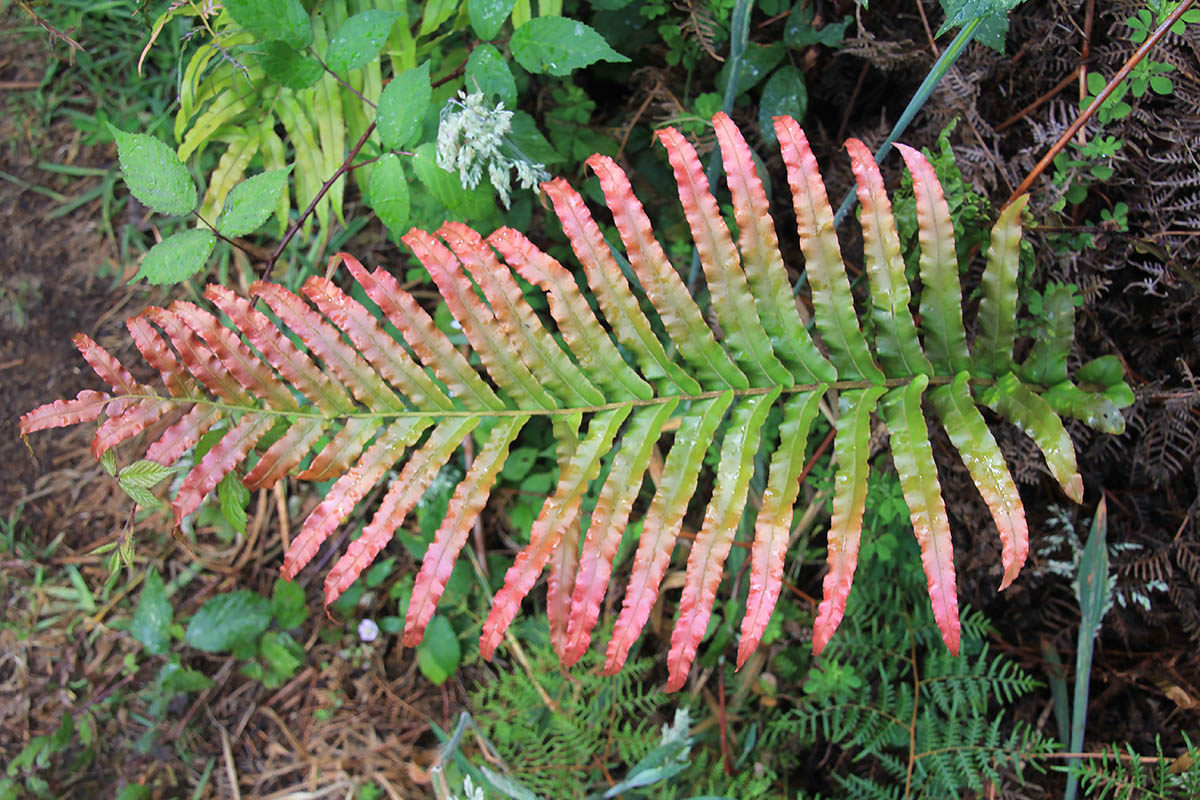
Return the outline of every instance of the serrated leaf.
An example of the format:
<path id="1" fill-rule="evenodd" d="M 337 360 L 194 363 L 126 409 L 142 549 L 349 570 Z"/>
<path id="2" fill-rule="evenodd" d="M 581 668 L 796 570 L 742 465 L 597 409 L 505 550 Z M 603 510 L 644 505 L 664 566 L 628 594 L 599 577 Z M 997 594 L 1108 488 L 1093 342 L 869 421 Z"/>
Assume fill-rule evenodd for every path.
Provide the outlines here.
<path id="1" fill-rule="evenodd" d="M 281 41 L 268 41 L 261 44 L 261 50 L 254 54 L 255 61 L 271 79 L 290 89 L 297 90 L 305 89 L 317 83 L 325 73 L 321 64 L 315 59 Z"/>
<path id="2" fill-rule="evenodd" d="M 196 186 L 185 166 L 171 148 L 153 136 L 137 133 L 127 133 L 110 124 L 108 128 L 117 142 L 119 159 L 124 179 L 131 193 L 142 203 L 158 213 L 173 216 L 186 215 L 196 207 L 198 197 Z"/>
<path id="3" fill-rule="evenodd" d="M 165 505 L 158 497 L 148 490 L 138 487 L 121 487 L 125 493 L 134 503 L 142 508 L 149 510 L 153 510 L 161 508 Z"/>
<path id="4" fill-rule="evenodd" d="M 215 245 L 216 239 L 213 233 L 206 229 L 193 229 L 174 234 L 151 248 L 144 257 L 135 279 L 143 278 L 152 285 L 168 285 L 182 282 L 204 269 Z"/>
<path id="5" fill-rule="evenodd" d="M 464 189 L 458 174 L 449 172 L 441 168 L 436 161 L 436 145 L 430 141 L 418 146 L 411 160 L 412 171 L 433 197 L 447 208 L 453 216 L 476 219 L 487 216 L 495 206 L 490 184 L 483 182 L 473 189 Z"/>
<path id="6" fill-rule="evenodd" d="M 173 609 L 167 596 L 161 575 L 156 569 L 152 568 L 147 571 L 142 587 L 137 606 L 130 624 L 130 634 L 152 655 L 165 655 L 170 643 L 170 628 L 172 623 Z"/>
<path id="7" fill-rule="evenodd" d="M 368 185 L 367 197 L 368 203 L 387 228 L 394 239 L 398 239 L 407 228 L 410 211 L 410 194 L 408 184 L 400 158 L 394 154 L 388 154 L 376 164 L 371 173 Z"/>
<path id="8" fill-rule="evenodd" d="M 271 606 L 271 613 L 277 624 L 282 630 L 289 630 L 299 627 L 306 619 L 308 614 L 303 587 L 297 583 L 278 578 L 275 582 L 272 595 Z"/>
<path id="9" fill-rule="evenodd" d="M 421 132 L 424 117 L 430 108 L 432 93 L 429 61 L 418 66 L 408 69 L 393 79 L 382 92 L 379 100 L 376 120 L 379 133 L 385 147 L 392 149 L 402 149 L 410 145 Z"/>
<path id="10" fill-rule="evenodd" d="M 278 200 L 287 187 L 289 168 L 265 172 L 241 182 L 232 189 L 226 198 L 223 210 L 217 222 L 217 232 L 226 237 L 239 237 L 252 233 L 268 220 L 278 204 Z"/>
<path id="11" fill-rule="evenodd" d="M 297 49 L 307 47 L 313 40 L 312 27 L 308 14 L 299 0 L 224 0 L 224 7 L 237 23 L 261 39 L 268 40 L 280 40 Z"/>
<path id="12" fill-rule="evenodd" d="M 326 50 L 325 63 L 333 71 L 344 77 L 345 73 L 364 66 L 378 55 L 396 20 L 402 16 L 398 11 L 369 10 L 355 14 L 345 21 L 330 39 Z"/>
<path id="13" fill-rule="evenodd" d="M 478 38 L 486 42 L 495 38 L 503 24 L 508 18 L 512 11 L 516 0 L 468 0 L 467 7 L 472 28 Z"/>
<path id="14" fill-rule="evenodd" d="M 168 692 L 200 692 L 215 685 L 213 680 L 199 671 L 183 667 L 174 660 L 164 665 L 158 676 L 158 685 Z"/>
<path id="15" fill-rule="evenodd" d="M 423 675 L 434 685 L 442 685 L 457 671 L 461 658 L 461 647 L 455 632 L 447 619 L 440 615 L 435 615 L 429 624 L 423 639 L 417 647 L 418 666 Z"/>
<path id="16" fill-rule="evenodd" d="M 118 480 L 121 486 L 126 489 L 133 488 L 149 489 L 179 471 L 173 468 L 164 466 L 151 460 L 141 460 L 128 465 L 120 470 Z"/>
<path id="17" fill-rule="evenodd" d="M 519 64 L 529 72 L 561 77 L 601 60 L 616 63 L 629 62 L 628 58 L 615 51 L 599 33 L 581 22 L 557 16 L 546 16 L 529 20 L 515 31 L 510 41 L 511 52 Z"/>
<path id="18" fill-rule="evenodd" d="M 189 645 L 208 652 L 228 652 L 241 645 L 253 642 L 269 627 L 271 604 L 266 599 L 248 590 L 239 590 L 229 593 L 216 595 L 207 601 L 190 621 L 186 630 L 185 640 Z"/>
<path id="19" fill-rule="evenodd" d="M 274 688 L 289 680 L 304 663 L 304 651 L 291 635 L 282 631 L 269 631 L 263 635 L 259 644 L 259 652 L 267 668 L 267 672 L 263 677 L 264 685 L 268 688 Z"/>
<path id="20" fill-rule="evenodd" d="M 469 91 L 481 91 L 490 98 L 495 98 L 504 103 L 506 108 L 514 108 L 517 100 L 517 89 L 515 79 L 510 68 L 498 49 L 491 44 L 480 44 L 472 51 L 467 61 L 465 73 L 465 84 Z M 531 156 L 535 161 L 540 160 Z"/>

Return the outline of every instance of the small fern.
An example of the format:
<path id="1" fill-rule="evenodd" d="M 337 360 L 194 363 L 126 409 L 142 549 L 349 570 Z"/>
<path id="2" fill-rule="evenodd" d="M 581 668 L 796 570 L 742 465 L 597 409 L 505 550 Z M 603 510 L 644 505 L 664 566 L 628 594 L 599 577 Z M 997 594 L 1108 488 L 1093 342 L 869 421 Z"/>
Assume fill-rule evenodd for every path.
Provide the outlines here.
<path id="1" fill-rule="evenodd" d="M 831 770 L 830 779 L 842 788 L 839 796 L 858 798 L 958 798 L 970 790 L 983 794 L 986 781 L 1000 781 L 1002 771 L 1019 773 L 1028 761 L 1052 752 L 1054 743 L 1021 722 L 1010 724 L 995 707 L 1009 707 L 1038 683 L 1001 654 L 991 654 L 983 640 L 989 625 L 979 612 L 968 612 L 962 619 L 962 657 L 950 657 L 937 643 L 938 633 L 929 609 L 919 606 L 910 613 L 911 598 L 921 593 L 914 569 L 896 568 L 896 562 L 908 561 L 895 556 L 888 571 L 877 560 L 870 563 L 870 576 L 852 598 L 847 631 L 828 647 L 827 654 L 814 669 L 828 677 L 805 682 L 805 700 L 769 725 L 763 742 L 768 753 L 797 753 L 797 745 L 835 746 L 846 752 L 851 771 Z"/>
<path id="2" fill-rule="evenodd" d="M 1068 765 L 1066 771 L 1078 777 L 1085 796 L 1094 800 L 1132 800 L 1139 799 L 1168 800 L 1183 800 L 1200 796 L 1200 751 L 1184 733 L 1185 752 L 1174 759 L 1165 756 L 1159 738 L 1155 742 L 1156 758 L 1142 758 L 1128 744 L 1123 749 L 1116 745 L 1104 749 L 1099 757 L 1091 757 Z"/>
<path id="3" fill-rule="evenodd" d="M 510 777 L 542 798 L 583 797 L 598 787 L 592 783 L 603 776 L 603 772 L 639 762 L 658 744 L 660 732 L 652 720 L 666 709 L 669 697 L 645 680 L 653 666 L 653 659 L 636 659 L 619 676 L 600 676 L 597 654 L 585 656 L 583 668 L 569 675 L 557 668 L 545 625 L 529 625 L 523 627 L 521 640 L 530 654 L 532 674 L 555 708 L 548 707 L 525 673 L 508 673 L 485 685 L 471 696 L 477 723 L 494 746 Z"/>
<path id="4" fill-rule="evenodd" d="M 891 436 L 891 451 L 920 546 L 934 618 L 951 654 L 959 651 L 960 632 L 950 531 L 921 402 L 928 398 L 993 513 L 1003 546 L 1004 588 L 1016 577 L 1029 548 L 1023 508 L 1005 462 L 976 404 L 985 405 L 1030 434 L 1068 496 L 1080 502 L 1084 487 L 1060 412 L 1114 433 L 1124 425 L 1117 407 L 1133 399 L 1113 358 L 1086 364 L 1075 385 L 1065 371 L 1074 330 L 1071 300 L 1047 291 L 1048 329 L 1023 364 L 1013 363 L 1021 200 L 1004 211 L 992 232 L 973 353 L 967 346 L 958 264 L 947 203 L 928 161 L 915 149 L 900 147 L 913 176 L 921 247 L 920 340 L 892 213 L 879 172 L 864 144 L 847 142 L 862 204 L 872 342 L 862 331 L 815 159 L 797 122 L 782 116 L 775 123 L 792 192 L 819 340 L 813 340 L 797 307 L 751 152 L 731 119 L 719 113 L 713 120 L 737 219 L 737 245 L 719 211 L 693 147 L 673 128 L 657 132 L 668 153 L 723 338 L 719 341 L 664 254 L 624 172 L 608 157 L 591 157 L 639 288 L 630 286 L 580 195 L 559 178 L 543 185 L 608 325 L 600 322 L 569 271 L 514 229 L 501 228 L 486 239 L 460 223 L 446 222 L 436 236 L 414 229 L 403 238 L 426 268 L 492 382 L 486 382 L 388 272 L 369 272 L 350 255 L 335 256 L 405 339 L 398 347 L 373 314 L 327 278 L 313 277 L 302 287 L 305 299 L 276 284 L 256 282 L 250 293 L 276 316 L 276 323 L 250 301 L 216 285 L 205 293 L 232 325 L 189 302 L 148 309 L 127 322 L 134 343 L 163 379 L 166 395 L 140 383 L 104 349 L 82 334 L 75 339 L 84 357 L 113 389 L 43 406 L 21 418 L 22 433 L 105 417 L 92 443 L 96 457 L 163 420 L 171 423 L 148 448 L 145 458 L 172 465 L 207 431 L 224 426 L 227 432 L 186 475 L 171 506 L 179 524 L 227 474 L 244 467 L 247 488 L 265 488 L 297 468 L 300 479 L 335 481 L 284 557 L 284 577 L 293 578 L 373 487 L 402 462 L 370 523 L 331 569 L 324 587 L 331 603 L 380 552 L 467 435 L 484 438 L 423 561 L 407 613 L 405 643 L 419 642 L 455 560 L 518 434 L 534 415 L 549 417 L 558 445 L 559 477 L 483 626 L 481 652 L 490 658 L 529 590 L 547 566 L 550 637 L 562 659 L 573 664 L 587 649 L 610 578 L 613 558 L 651 457 L 670 420 L 674 436 L 643 526 L 624 602 L 607 649 L 605 671 L 619 670 L 654 606 L 705 457 L 728 413 L 711 501 L 692 547 L 668 660 L 670 689 L 682 687 L 705 631 L 760 453 L 769 466 L 751 554 L 750 589 L 738 653 L 739 665 L 755 650 L 777 599 L 810 425 L 827 396 L 839 410 L 834 447 L 837 466 L 824 593 L 815 627 L 814 650 L 825 647 L 843 617 L 857 559 L 868 477 L 868 433 L 877 407 Z M 512 271 L 546 292 L 556 328 L 548 327 L 525 300 Z M 607 460 L 609 469 L 580 546 L 580 501 Z M 777 402 L 783 409 L 777 436 L 762 442 L 763 421 Z M 661 340 L 634 292 L 641 290 L 657 313 Z"/>

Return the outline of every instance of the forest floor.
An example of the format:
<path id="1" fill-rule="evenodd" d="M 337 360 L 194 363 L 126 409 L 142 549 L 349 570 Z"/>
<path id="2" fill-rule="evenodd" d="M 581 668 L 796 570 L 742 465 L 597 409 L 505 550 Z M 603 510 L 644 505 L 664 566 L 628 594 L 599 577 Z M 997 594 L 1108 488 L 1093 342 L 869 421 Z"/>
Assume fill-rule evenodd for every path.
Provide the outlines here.
<path id="1" fill-rule="evenodd" d="M 305 628 L 307 663 L 288 683 L 270 690 L 237 674 L 233 656 L 207 657 L 201 667 L 216 683 L 181 705 L 152 711 L 153 698 L 138 690 L 154 681 L 154 669 L 134 657 L 140 646 L 108 625 L 129 612 L 140 581 L 131 576 L 102 604 L 89 591 L 108 581 L 108 558 L 96 549 L 136 531 L 138 564 L 156 564 L 173 576 L 201 567 L 175 615 L 192 614 L 211 594 L 238 586 L 269 595 L 280 562 L 279 505 L 273 492 L 252 499 L 248 534 L 232 543 L 183 543 L 164 529 L 165 517 L 132 520 L 129 501 L 89 455 L 87 426 L 21 440 L 16 427 L 21 413 L 95 384 L 70 341 L 83 331 L 118 355 L 131 353 L 121 322 L 145 306 L 170 301 L 165 292 L 126 283 L 134 270 L 101 212 L 101 195 L 62 215 L 58 210 L 112 178 L 116 156 L 113 144 L 91 145 L 67 119 L 36 114 L 20 95 L 42 91 L 47 62 L 65 57 L 62 44 L 0 35 L 0 172 L 0 382 L 6 393 L 0 423 L 0 514 L 6 546 L 0 581 L 0 762 L 10 762 L 36 736 L 54 733 L 64 716 L 92 710 L 98 741 L 129 742 L 154 731 L 150 745 L 106 748 L 124 754 L 121 764 L 94 762 L 70 791 L 84 797 L 127 784 L 209 786 L 209 797 L 343 796 L 370 780 L 394 798 L 427 795 L 436 740 L 431 723 L 447 731 L 470 694 L 462 673 L 438 688 L 420 676 L 412 651 L 388 644 L 364 645 L 353 631 L 314 612 Z M 1182 146 L 1195 172 L 1200 136 L 1193 99 L 1200 94 L 1194 59 L 1176 92 L 1120 128 L 1129 150 L 1107 192 L 1130 206 L 1130 230 L 1098 229 L 1096 247 L 1065 253 L 1042 277 L 1077 283 L 1085 299 L 1079 318 L 1079 361 L 1114 351 L 1121 357 L 1138 397 L 1122 437 L 1101 437 L 1074 428 L 1084 480 L 1109 496 L 1109 538 L 1141 546 L 1114 567 L 1126 591 L 1158 580 L 1169 588 L 1149 592 L 1153 609 L 1115 608 L 1097 647 L 1092 682 L 1088 743 L 1129 742 L 1141 753 L 1153 752 L 1155 733 L 1176 747 L 1180 732 L 1200 730 L 1200 506 L 1200 386 L 1200 299 L 1195 224 L 1163 208 L 1188 203 L 1162 194 L 1171 164 L 1155 168 L 1154 153 Z M 960 163 L 968 179 L 1000 201 L 1043 151 L 1055 118 L 1078 105 L 1074 83 L 1062 96 L 1049 94 L 1081 61 L 1071 16 L 1053 3 L 1028 2 L 1015 13 L 1009 55 L 972 51 L 905 139 L 931 145 L 944 122 L 959 115 L 966 130 Z M 813 74 L 809 122 L 822 164 L 834 161 L 842 136 L 878 137 L 882 97 L 907 94 L 932 59 L 919 17 L 907 11 L 889 23 L 873 1 L 862 34 Z M 1034 675 L 1045 675 L 1042 641 L 1051 641 L 1071 664 L 1078 613 L 1068 589 L 1014 587 L 1001 597 L 986 577 L 964 580 L 960 595 L 994 620 L 1001 646 Z M 1035 540 L 1047 531 L 1051 504 L 1063 502 L 1042 468 L 1016 466 Z M 1109 74 L 1128 49 L 1115 10 L 1096 19 L 1092 58 Z M 1027 699 L 1024 717 L 1046 720 L 1049 692 Z M 1194 39 L 1168 43 L 1182 60 L 1197 53 Z M 1079 207 L 1071 224 L 1082 226 L 1099 211 Z M 131 205 L 112 214 L 118 226 L 138 212 Z M 1172 251 L 1162 233 L 1183 229 Z M 1028 797 L 1051 796 L 1031 787 Z"/>

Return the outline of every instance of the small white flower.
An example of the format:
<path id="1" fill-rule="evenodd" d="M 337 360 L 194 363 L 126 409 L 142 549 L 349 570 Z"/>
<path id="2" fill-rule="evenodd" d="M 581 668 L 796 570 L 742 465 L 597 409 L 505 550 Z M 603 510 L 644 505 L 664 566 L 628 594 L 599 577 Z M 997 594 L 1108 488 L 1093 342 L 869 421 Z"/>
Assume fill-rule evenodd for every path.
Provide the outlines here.
<path id="1" fill-rule="evenodd" d="M 357 632 L 361 641 L 365 643 L 369 643 L 374 641 L 379 637 L 380 630 L 377 624 L 369 618 L 365 618 L 358 623 Z"/>
<path id="2" fill-rule="evenodd" d="M 542 164 L 532 162 L 506 137 L 512 127 L 513 112 L 505 109 L 502 101 L 492 109 L 487 108 L 485 95 L 481 92 L 470 93 L 461 90 L 457 97 L 450 100 L 442 111 L 437 140 L 437 163 L 442 169 L 458 173 L 463 188 L 473 189 L 479 185 L 486 167 L 490 183 L 506 209 L 511 205 L 511 170 L 516 169 L 518 182 L 522 188 L 529 189 L 548 177 Z"/>

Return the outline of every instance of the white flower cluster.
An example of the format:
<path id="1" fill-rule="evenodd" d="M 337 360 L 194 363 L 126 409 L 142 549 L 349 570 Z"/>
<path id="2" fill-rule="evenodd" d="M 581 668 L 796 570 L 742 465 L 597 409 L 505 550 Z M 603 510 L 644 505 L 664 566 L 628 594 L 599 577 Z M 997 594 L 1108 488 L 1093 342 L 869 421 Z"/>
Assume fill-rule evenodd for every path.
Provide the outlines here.
<path id="1" fill-rule="evenodd" d="M 437 139 L 437 163 L 443 170 L 458 171 L 463 188 L 473 189 L 480 183 L 485 167 L 490 182 L 506 209 L 510 207 L 511 173 L 515 168 L 517 181 L 522 188 L 530 189 L 549 177 L 542 164 L 530 161 L 508 137 L 514 112 L 505 110 L 501 101 L 492 110 L 487 107 L 485 94 L 478 92 L 469 94 L 460 90 L 458 97 L 451 100 L 442 111 Z"/>

